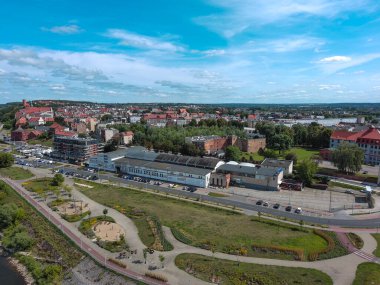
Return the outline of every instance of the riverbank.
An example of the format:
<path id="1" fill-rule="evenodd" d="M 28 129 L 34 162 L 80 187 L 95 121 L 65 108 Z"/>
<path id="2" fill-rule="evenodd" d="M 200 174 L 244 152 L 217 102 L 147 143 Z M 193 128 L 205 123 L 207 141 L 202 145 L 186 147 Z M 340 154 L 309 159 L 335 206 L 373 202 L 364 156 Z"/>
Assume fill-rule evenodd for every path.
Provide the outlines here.
<path id="1" fill-rule="evenodd" d="M 12 257 L 8 257 L 7 260 L 17 271 L 22 277 L 24 280 L 26 285 L 30 285 L 34 284 L 34 279 L 31 274 L 24 265 L 19 262 L 16 258 Z"/>

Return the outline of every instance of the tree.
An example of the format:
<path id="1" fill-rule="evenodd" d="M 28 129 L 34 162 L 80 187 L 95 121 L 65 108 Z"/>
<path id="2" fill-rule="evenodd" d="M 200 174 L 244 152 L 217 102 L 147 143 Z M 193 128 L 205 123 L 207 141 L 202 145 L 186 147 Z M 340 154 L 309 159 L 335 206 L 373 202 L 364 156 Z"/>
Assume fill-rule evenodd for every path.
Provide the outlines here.
<path id="1" fill-rule="evenodd" d="M 290 152 L 286 154 L 285 159 L 288 160 L 292 160 L 294 164 L 294 165 L 298 163 L 297 162 L 298 158 L 296 153 Z"/>
<path id="2" fill-rule="evenodd" d="M 241 152 L 239 148 L 236 146 L 228 146 L 226 149 L 225 153 L 225 157 L 227 161 L 233 160 L 234 161 L 239 161 L 241 156 Z"/>
<path id="3" fill-rule="evenodd" d="M 164 264 L 165 258 L 161 253 L 159 256 L 160 263 L 161 261 L 162 268 L 164 268 Z"/>
<path id="4" fill-rule="evenodd" d="M 147 258 L 147 254 L 149 250 L 148 248 L 144 248 L 143 251 L 143 255 L 145 263 L 146 265 Z"/>
<path id="5" fill-rule="evenodd" d="M 115 139 L 111 139 L 109 142 L 108 141 L 104 147 L 104 151 L 105 153 L 114 151 L 118 149 L 118 143 Z"/>
<path id="6" fill-rule="evenodd" d="M 360 171 L 361 168 L 364 161 L 364 152 L 360 147 L 355 144 L 343 142 L 332 152 L 332 160 L 335 166 L 341 171 L 353 173 Z"/>
<path id="7" fill-rule="evenodd" d="M 108 122 L 112 120 L 113 118 L 114 117 L 110 114 L 106 114 L 101 117 L 101 122 Z"/>
<path id="8" fill-rule="evenodd" d="M 108 209 L 106 208 L 104 209 L 103 210 L 103 214 L 105 217 L 108 213 Z"/>
<path id="9" fill-rule="evenodd" d="M 279 152 L 280 153 L 285 150 L 289 149 L 292 145 L 292 139 L 289 135 L 283 134 L 277 134 L 273 136 L 271 142 L 271 147 L 272 147 L 278 150 Z"/>
<path id="10" fill-rule="evenodd" d="M 58 173 L 56 174 L 55 174 L 51 183 L 54 186 L 61 186 L 64 181 L 64 176 L 62 174 Z"/>
<path id="11" fill-rule="evenodd" d="M 304 160 L 299 163 L 297 170 L 299 179 L 303 182 L 305 183 L 305 185 L 309 186 L 312 184 L 314 175 L 316 174 L 318 166 L 317 165 L 314 161 L 310 160 Z"/>
<path id="12" fill-rule="evenodd" d="M 13 203 L 8 203 L 10 204 L 1 205 L 0 210 L 0 230 L 5 228 L 9 226 L 15 222 L 17 218 L 18 214 L 18 209 L 17 205 Z"/>
<path id="13" fill-rule="evenodd" d="M 34 239 L 31 237 L 29 235 L 26 228 L 22 225 L 18 225 L 9 227 L 4 232 L 3 245 L 7 248 L 12 249 L 16 251 L 25 250 L 29 248 L 34 243 Z"/>
<path id="14" fill-rule="evenodd" d="M 0 153 L 0 168 L 4 168 L 12 166 L 14 162 L 14 158 L 12 154 L 8 153 Z"/>

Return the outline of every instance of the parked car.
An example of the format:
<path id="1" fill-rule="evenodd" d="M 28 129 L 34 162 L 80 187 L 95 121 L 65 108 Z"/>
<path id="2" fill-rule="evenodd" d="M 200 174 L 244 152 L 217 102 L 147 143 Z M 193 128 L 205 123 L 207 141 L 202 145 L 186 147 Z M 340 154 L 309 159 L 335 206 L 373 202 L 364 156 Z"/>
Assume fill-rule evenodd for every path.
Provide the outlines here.
<path id="1" fill-rule="evenodd" d="M 277 203 L 275 204 L 274 204 L 273 208 L 275 209 L 279 209 L 280 205 L 281 204 Z"/>
<path id="2" fill-rule="evenodd" d="M 262 205 L 263 203 L 263 201 L 262 200 L 258 200 L 256 203 L 256 205 Z"/>
<path id="3" fill-rule="evenodd" d="M 292 210 L 292 206 L 288 206 L 284 209 L 289 212 Z"/>
<path id="4" fill-rule="evenodd" d="M 302 210 L 299 206 L 295 211 L 295 213 L 300 214 L 302 213 Z"/>
<path id="5" fill-rule="evenodd" d="M 269 203 L 267 202 L 263 202 L 263 206 L 266 207 L 270 206 L 269 205 Z"/>
<path id="6" fill-rule="evenodd" d="M 351 190 L 346 190 L 345 193 L 349 194 L 353 194 L 355 193 Z"/>

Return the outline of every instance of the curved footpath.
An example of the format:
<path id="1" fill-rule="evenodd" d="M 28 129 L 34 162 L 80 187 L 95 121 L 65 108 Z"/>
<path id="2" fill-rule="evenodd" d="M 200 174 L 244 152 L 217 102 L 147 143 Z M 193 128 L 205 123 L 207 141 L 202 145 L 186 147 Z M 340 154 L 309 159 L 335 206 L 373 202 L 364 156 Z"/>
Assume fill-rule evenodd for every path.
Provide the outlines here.
<path id="1" fill-rule="evenodd" d="M 194 199 L 201 197 L 202 200 L 231 207 L 234 207 L 249 211 L 261 212 L 266 214 L 284 217 L 284 218 L 296 220 L 303 220 L 304 222 L 334 226 L 358 228 L 380 228 L 380 218 L 374 218 L 346 219 L 331 217 L 319 217 L 315 216 L 301 215 L 290 212 L 276 210 L 269 207 L 263 207 L 251 203 L 232 200 L 229 200 L 225 198 L 214 197 L 206 195 L 199 196 L 200 194 L 169 188 L 148 184 L 142 184 L 138 182 L 123 179 L 108 173 L 106 174 L 100 174 L 99 178 L 119 184 L 124 187 L 128 187 L 127 183 L 133 187 L 139 188 L 143 186 L 146 189 L 153 190 L 157 190 L 161 192 L 177 195 Z M 92 175 L 93 173 L 82 170 L 75 169 L 67 167 L 63 167 L 63 169 L 68 171 L 70 170 L 82 174 Z"/>
<path id="2" fill-rule="evenodd" d="M 143 281 L 148 284 L 163 284 L 163 283 L 143 276 L 148 270 L 148 265 L 154 265 L 161 268 L 158 256 L 161 254 L 165 257 L 165 267 L 154 272 L 160 273 L 168 278 L 170 284 L 211 284 L 197 279 L 176 267 L 174 261 L 177 255 L 183 253 L 192 253 L 213 256 L 210 251 L 205 250 L 184 244 L 175 239 L 169 228 L 163 227 L 166 238 L 173 244 L 174 248 L 171 252 L 156 252 L 152 255 L 148 255 L 147 264 L 135 264 L 131 262 L 138 260 L 143 261 L 143 250 L 146 246 L 141 241 L 138 235 L 138 231 L 132 220 L 115 210 L 109 208 L 108 215 L 115 219 L 116 223 L 122 226 L 126 232 L 126 239 L 132 250 L 137 250 L 137 254 L 122 261 L 127 264 L 128 268 L 127 270 L 106 261 L 111 257 L 115 258 L 118 254 L 113 254 L 99 247 L 82 234 L 79 231 L 74 223 L 69 223 L 63 219 L 42 202 L 38 202 L 30 196 L 30 192 L 25 189 L 21 186 L 22 181 L 15 181 L 4 178 L 1 179 L 11 186 L 32 205 L 44 215 L 59 228 L 83 250 L 100 263 L 113 270 L 134 279 Z M 316 269 L 327 273 L 333 280 L 335 285 L 344 285 L 351 284 L 354 279 L 357 266 L 361 263 L 370 259 L 375 262 L 379 262 L 371 254 L 375 249 L 377 245 L 375 240 L 369 233 L 361 232 L 356 232 L 364 241 L 363 249 L 342 257 L 327 260 L 311 262 L 305 262 L 260 258 L 239 256 L 239 261 L 241 262 L 290 267 L 299 267 Z M 89 204 L 92 215 L 96 215 L 101 214 L 105 206 L 98 203 L 92 200 L 77 190 L 73 190 L 72 192 L 74 199 L 80 199 Z M 236 261 L 238 256 L 215 252 L 214 256 L 218 258 Z M 68 184 L 74 185 L 71 179 L 67 179 Z"/>

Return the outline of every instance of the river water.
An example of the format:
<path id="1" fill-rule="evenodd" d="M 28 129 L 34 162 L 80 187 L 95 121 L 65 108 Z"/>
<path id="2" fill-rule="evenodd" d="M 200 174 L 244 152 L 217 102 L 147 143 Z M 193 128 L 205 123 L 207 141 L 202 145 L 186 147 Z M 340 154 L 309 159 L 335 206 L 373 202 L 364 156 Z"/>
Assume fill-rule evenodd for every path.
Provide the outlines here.
<path id="1" fill-rule="evenodd" d="M 26 283 L 23 278 L 18 272 L 9 262 L 5 257 L 0 256 L 0 284 L 3 285 L 25 285 Z"/>

